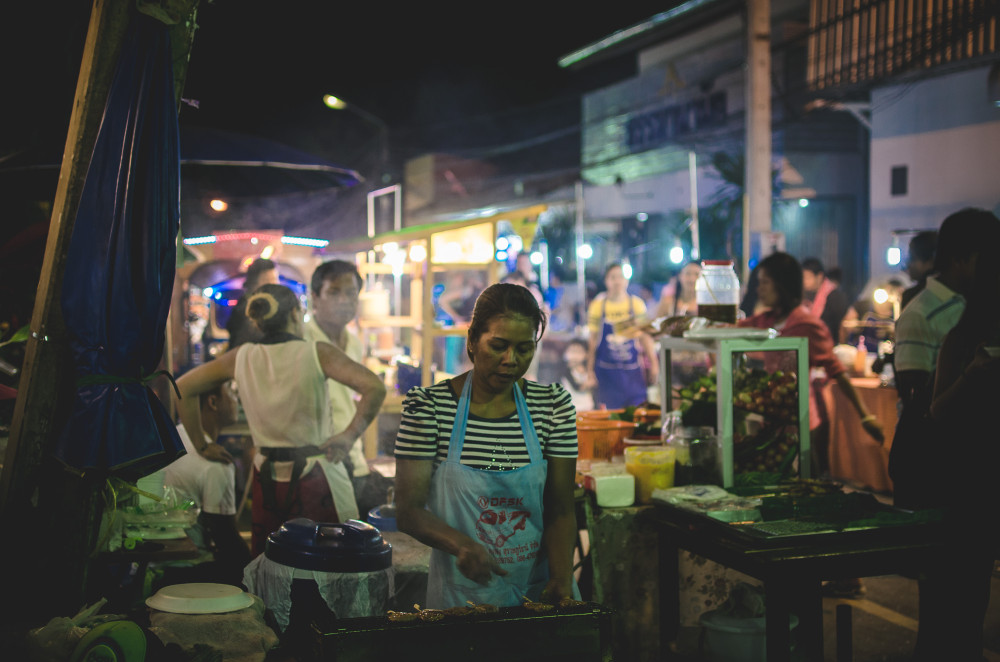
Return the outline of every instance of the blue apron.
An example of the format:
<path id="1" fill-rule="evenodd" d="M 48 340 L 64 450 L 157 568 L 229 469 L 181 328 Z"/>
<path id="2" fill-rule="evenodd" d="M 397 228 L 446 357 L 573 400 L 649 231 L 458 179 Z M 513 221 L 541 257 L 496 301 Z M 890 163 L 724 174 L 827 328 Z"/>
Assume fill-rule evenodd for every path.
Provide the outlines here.
<path id="1" fill-rule="evenodd" d="M 457 418 L 451 434 L 447 459 L 437 467 L 431 481 L 427 508 L 449 525 L 482 544 L 507 572 L 506 576 L 494 575 L 488 585 L 484 586 L 466 578 L 458 569 L 455 556 L 432 548 L 428 579 L 427 607 L 440 609 L 466 605 L 467 601 L 501 607 L 521 605 L 525 596 L 537 601 L 548 580 L 548 562 L 542 546 L 543 512 L 543 496 L 547 467 L 523 394 L 517 384 L 513 386 L 517 414 L 531 460 L 528 465 L 509 471 L 488 471 L 465 466 L 460 463 L 468 419 L 472 377 L 471 371 L 465 382 L 457 407 Z"/>
<path id="2" fill-rule="evenodd" d="M 596 350 L 594 370 L 597 383 L 596 406 L 603 405 L 609 409 L 619 409 L 629 406 L 638 406 L 647 400 L 646 382 L 640 362 L 635 340 L 622 338 L 615 335 L 612 324 L 607 321 L 605 315 L 606 299 L 602 304 L 602 333 L 600 342 Z M 629 299 L 630 315 L 632 311 L 632 299 L 630 294 Z"/>

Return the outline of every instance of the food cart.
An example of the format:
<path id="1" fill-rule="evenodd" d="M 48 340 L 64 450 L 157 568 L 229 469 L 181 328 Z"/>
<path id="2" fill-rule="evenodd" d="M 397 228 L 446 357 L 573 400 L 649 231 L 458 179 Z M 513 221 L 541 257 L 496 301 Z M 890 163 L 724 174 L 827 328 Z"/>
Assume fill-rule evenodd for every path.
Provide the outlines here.
<path id="1" fill-rule="evenodd" d="M 330 249 L 340 253 L 353 253 L 365 285 L 360 301 L 358 323 L 367 366 L 384 374 L 389 392 L 378 418 L 379 424 L 369 427 L 365 437 L 365 452 L 370 459 L 379 453 L 381 445 L 389 445 L 389 434 L 380 434 L 380 425 L 398 419 L 403 396 L 411 386 L 427 386 L 464 369 L 464 339 L 468 329 L 468 319 L 456 323 L 442 315 L 438 300 L 444 290 L 463 279 L 475 280 L 476 293 L 506 275 L 505 263 L 496 260 L 497 238 L 519 235 L 528 246 L 534 238 L 539 216 L 548 208 L 544 203 L 530 206 L 503 210 L 494 209 L 449 220 L 418 225 L 332 245 Z"/>

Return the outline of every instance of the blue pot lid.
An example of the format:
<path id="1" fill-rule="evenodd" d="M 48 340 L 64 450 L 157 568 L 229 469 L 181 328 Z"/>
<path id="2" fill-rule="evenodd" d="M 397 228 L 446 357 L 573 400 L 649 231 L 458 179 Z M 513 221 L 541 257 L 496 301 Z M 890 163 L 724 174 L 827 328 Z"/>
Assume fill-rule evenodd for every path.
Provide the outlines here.
<path id="1" fill-rule="evenodd" d="M 319 523 L 306 518 L 297 518 L 284 523 L 279 530 L 269 535 L 265 547 L 265 555 L 268 559 L 284 565 L 300 569 L 347 573 L 354 572 L 368 572 L 387 569 L 392 565 L 391 545 L 384 540 L 379 530 L 370 524 L 357 520 L 350 520 L 340 523 Z"/>

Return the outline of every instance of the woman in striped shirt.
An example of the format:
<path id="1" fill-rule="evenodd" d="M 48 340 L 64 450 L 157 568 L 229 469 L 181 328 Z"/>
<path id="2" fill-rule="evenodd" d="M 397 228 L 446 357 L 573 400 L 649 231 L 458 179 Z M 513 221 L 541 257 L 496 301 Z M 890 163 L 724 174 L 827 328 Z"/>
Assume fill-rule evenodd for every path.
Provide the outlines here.
<path id="1" fill-rule="evenodd" d="M 543 385 L 523 379 L 545 327 L 545 317 L 531 292 L 517 283 L 501 283 L 490 286 L 477 298 L 465 346 L 474 369 L 433 386 L 411 389 L 403 405 L 403 414 L 395 449 L 397 521 L 399 528 L 433 548 L 428 581 L 427 607 L 438 608 L 465 606 L 467 602 L 514 606 L 526 598 L 556 602 L 565 597 L 580 597 L 572 578 L 572 558 L 576 527 L 573 496 L 577 447 L 575 413 L 569 393 L 559 384 Z"/>

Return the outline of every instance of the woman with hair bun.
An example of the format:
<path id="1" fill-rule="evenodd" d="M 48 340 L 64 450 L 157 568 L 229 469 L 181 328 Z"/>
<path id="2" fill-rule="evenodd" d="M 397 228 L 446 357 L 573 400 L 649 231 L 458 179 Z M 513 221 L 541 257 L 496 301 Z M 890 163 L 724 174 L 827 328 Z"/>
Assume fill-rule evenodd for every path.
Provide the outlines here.
<path id="1" fill-rule="evenodd" d="M 193 440 L 203 439 L 197 395 L 234 378 L 257 452 L 254 463 L 252 514 L 252 554 L 262 553 L 268 535 L 290 519 L 304 517 L 320 522 L 337 522 L 359 517 L 351 481 L 342 462 L 353 444 L 374 419 L 385 397 L 385 385 L 374 373 L 347 357 L 339 348 L 328 343 L 303 340 L 303 312 L 295 293 L 284 285 L 265 284 L 247 298 L 247 314 L 263 335 L 259 341 L 247 343 L 191 370 L 176 381 L 182 397 L 178 404 L 178 415 Z M 340 381 L 361 395 L 355 416 L 341 433 L 333 434 L 326 379 Z"/>

